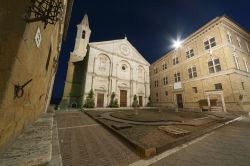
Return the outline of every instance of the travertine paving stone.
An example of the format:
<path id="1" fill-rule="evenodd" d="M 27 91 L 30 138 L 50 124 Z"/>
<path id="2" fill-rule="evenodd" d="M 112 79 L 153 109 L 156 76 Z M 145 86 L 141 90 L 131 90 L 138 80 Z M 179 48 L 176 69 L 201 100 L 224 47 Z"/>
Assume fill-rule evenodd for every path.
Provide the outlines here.
<path id="1" fill-rule="evenodd" d="M 39 119 L 26 129 L 25 130 L 22 135 L 20 135 L 17 139 L 0 158 L 0 165 L 9 166 L 17 166 L 15 165 L 21 166 L 40 165 L 47 164 L 51 159 L 52 145 L 51 140 L 52 142 L 52 134 L 53 118 L 53 114 L 43 114 Z"/>
<path id="2" fill-rule="evenodd" d="M 124 166 L 134 162 L 140 159 L 138 155 L 136 155 L 130 147 L 125 145 L 123 142 L 116 137 L 103 127 L 83 113 L 77 112 L 73 112 L 71 113 L 57 113 L 56 116 L 58 127 L 60 146 L 62 157 L 63 165 L 84 166 L 100 166 L 106 165 L 109 166 Z M 70 126 L 72 128 L 66 128 Z"/>
<path id="3" fill-rule="evenodd" d="M 250 118 L 248 117 L 236 122 L 217 130 L 207 137 L 200 141 L 196 143 L 191 145 L 186 148 L 163 159 L 152 165 L 155 166 L 163 166 L 167 165 L 180 166 L 211 166 L 250 166 L 250 131 L 249 133 L 250 126 Z"/>

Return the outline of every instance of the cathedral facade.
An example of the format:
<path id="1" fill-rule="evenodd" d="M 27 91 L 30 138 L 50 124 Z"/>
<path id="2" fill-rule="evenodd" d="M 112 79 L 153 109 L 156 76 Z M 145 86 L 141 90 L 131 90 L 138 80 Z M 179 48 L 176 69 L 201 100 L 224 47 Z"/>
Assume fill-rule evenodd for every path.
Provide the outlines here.
<path id="1" fill-rule="evenodd" d="M 86 14 L 83 20 L 77 27 L 77 33 L 74 51 L 70 54 L 70 60 L 68 64 L 68 68 L 67 77 L 65 83 L 64 93 L 61 106 L 66 107 L 81 107 L 89 92 L 93 89 L 95 100 L 95 107 L 107 107 L 110 102 L 112 92 L 116 93 L 116 98 L 120 107 L 130 107 L 132 104 L 134 95 L 137 95 L 140 106 L 144 106 L 148 103 L 148 99 L 150 95 L 149 74 L 149 67 L 150 65 L 136 49 L 132 45 L 125 36 L 125 39 L 89 43 L 91 31 L 89 27 L 88 18 Z"/>

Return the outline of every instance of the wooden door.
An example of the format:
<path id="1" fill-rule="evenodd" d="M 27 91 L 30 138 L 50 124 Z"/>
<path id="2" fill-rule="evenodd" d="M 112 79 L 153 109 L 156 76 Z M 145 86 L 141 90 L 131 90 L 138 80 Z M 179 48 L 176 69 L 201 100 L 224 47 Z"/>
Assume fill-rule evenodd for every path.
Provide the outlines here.
<path id="1" fill-rule="evenodd" d="M 183 105 L 182 94 L 176 94 L 176 97 L 178 108 L 183 108 Z"/>
<path id="2" fill-rule="evenodd" d="M 98 93 L 97 96 L 97 107 L 103 107 L 104 105 L 104 94 Z"/>
<path id="3" fill-rule="evenodd" d="M 125 90 L 120 90 L 120 107 L 127 107 L 127 91 Z"/>
<path id="4" fill-rule="evenodd" d="M 143 104 L 143 96 L 139 96 L 139 104 L 142 108 Z"/>

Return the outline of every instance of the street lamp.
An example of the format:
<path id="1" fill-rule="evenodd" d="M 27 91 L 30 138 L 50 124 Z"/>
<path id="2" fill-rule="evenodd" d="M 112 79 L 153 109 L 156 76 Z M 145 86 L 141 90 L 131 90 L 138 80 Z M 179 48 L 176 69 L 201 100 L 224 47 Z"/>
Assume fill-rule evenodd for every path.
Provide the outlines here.
<path id="1" fill-rule="evenodd" d="M 172 47 L 176 49 L 176 50 L 181 47 L 182 47 L 182 43 L 184 42 L 179 39 L 178 39 L 174 41 L 173 40 L 173 44 Z"/>

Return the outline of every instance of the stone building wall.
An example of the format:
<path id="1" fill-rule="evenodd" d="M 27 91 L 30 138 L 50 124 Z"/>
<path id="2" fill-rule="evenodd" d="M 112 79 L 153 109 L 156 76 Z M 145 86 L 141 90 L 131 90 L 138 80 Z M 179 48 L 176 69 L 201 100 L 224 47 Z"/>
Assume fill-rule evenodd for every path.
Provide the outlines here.
<path id="1" fill-rule="evenodd" d="M 63 34 L 65 13 L 67 6 L 67 0 L 64 1 L 64 12 L 61 20 L 54 25 L 48 24 L 44 30 L 44 23 L 40 21 L 31 23 L 26 23 L 23 18 L 24 15 L 29 5 L 28 1 L 11 0 L 1 2 L 0 13 L 0 65 L 0 152 L 2 152 L 13 139 L 16 138 L 25 127 L 32 122 L 43 112 L 45 112 L 50 101 L 51 91 L 53 85 L 55 73 L 57 68 L 57 62 L 60 50 Z M 19 97 L 16 97 L 15 92 L 15 85 L 23 85 L 30 80 L 32 80 L 24 87 L 23 96 L 19 90 Z M 40 45 L 37 45 L 34 38 L 40 29 Z"/>
<path id="2" fill-rule="evenodd" d="M 222 84 L 225 101 L 228 109 L 237 110 L 249 110 L 250 102 L 249 95 L 250 91 L 249 87 L 250 83 L 250 74 L 248 69 L 250 66 L 250 52 L 246 45 L 250 45 L 250 34 L 230 19 L 226 17 L 219 17 L 208 23 L 184 40 L 181 48 L 172 51 L 165 55 L 150 66 L 151 97 L 154 105 L 162 105 L 172 107 L 176 104 L 176 94 L 182 94 L 182 97 L 184 108 L 199 109 L 199 100 L 207 99 L 205 93 L 207 91 L 215 90 L 215 84 L 220 83 Z M 213 73 L 209 73 L 208 62 L 212 58 L 219 58 L 221 69 L 221 71 Z M 204 41 L 215 36 L 216 46 L 209 50 L 205 50 Z M 174 76 L 175 72 L 180 72 L 181 81 L 180 82 L 181 87 L 174 90 L 174 82 L 175 84 Z M 189 78 L 188 69 L 194 66 L 196 67 L 197 77 Z M 194 56 L 190 58 L 186 58 L 187 52 L 191 48 L 194 52 Z M 179 59 L 179 63 L 173 66 L 173 59 L 176 55 Z M 168 84 L 164 85 L 163 79 L 166 75 L 168 79 Z M 238 69 L 233 54 L 237 54 L 237 62 L 239 67 Z M 228 37 L 228 31 L 231 34 L 232 42 L 229 42 Z M 217 99 L 219 104 L 221 102 L 219 96 L 213 96 L 211 97 Z M 163 65 L 166 61 L 167 69 L 163 69 Z M 241 46 L 239 46 L 237 39 L 241 40 Z M 239 95 L 243 95 L 243 99 L 239 100 Z M 197 88 L 197 92 L 194 92 L 193 86 Z M 155 81 L 158 81 L 158 86 L 155 86 Z M 157 74 L 155 71 L 157 67 Z"/>

